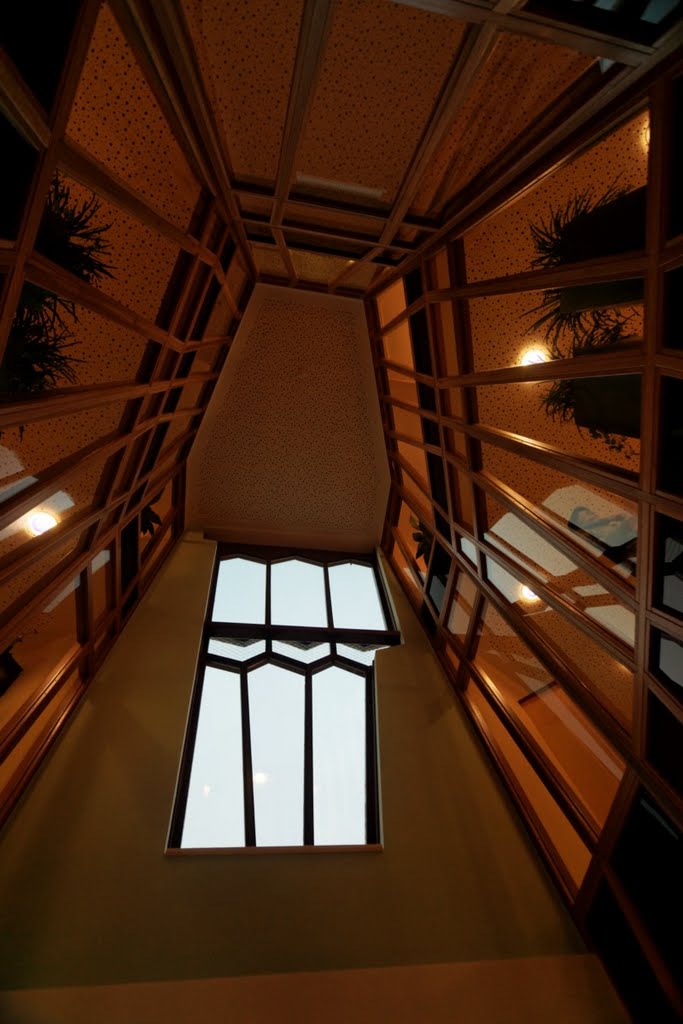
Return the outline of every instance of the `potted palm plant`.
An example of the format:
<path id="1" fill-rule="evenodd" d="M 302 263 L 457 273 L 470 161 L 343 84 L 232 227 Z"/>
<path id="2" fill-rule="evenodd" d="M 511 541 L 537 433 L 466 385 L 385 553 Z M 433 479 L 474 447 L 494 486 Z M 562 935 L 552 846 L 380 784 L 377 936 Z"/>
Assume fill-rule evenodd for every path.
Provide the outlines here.
<path id="1" fill-rule="evenodd" d="M 73 385 L 77 379 L 73 364 L 78 361 L 68 350 L 75 344 L 69 323 L 77 320 L 74 303 L 30 282 L 23 286 L 0 369 L 0 392 L 35 394 L 55 387 L 64 381 Z M 80 203 L 72 199 L 69 186 L 56 174 L 51 184 L 35 243 L 36 250 L 85 282 L 94 284 L 113 274 L 107 261 L 110 247 L 105 236 L 111 225 L 95 223 L 101 204 L 94 196 Z"/>

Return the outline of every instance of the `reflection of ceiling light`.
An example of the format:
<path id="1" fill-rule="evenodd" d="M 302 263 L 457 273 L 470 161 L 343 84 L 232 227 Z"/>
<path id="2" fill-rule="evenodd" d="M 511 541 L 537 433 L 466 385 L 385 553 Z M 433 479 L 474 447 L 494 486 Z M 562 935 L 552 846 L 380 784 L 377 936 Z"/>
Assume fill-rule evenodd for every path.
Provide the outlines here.
<path id="1" fill-rule="evenodd" d="M 640 137 L 641 146 L 645 152 L 649 152 L 650 138 L 650 125 L 648 120 L 645 124 L 641 130 Z"/>
<path id="2" fill-rule="evenodd" d="M 523 353 L 520 361 L 521 365 L 530 365 L 542 363 L 548 360 L 548 354 L 544 349 L 538 348 L 529 348 Z"/>
<path id="3" fill-rule="evenodd" d="M 527 585 L 522 585 L 520 589 L 520 595 L 523 600 L 530 602 L 534 602 L 539 600 L 538 595 L 533 592 Z"/>
<path id="4" fill-rule="evenodd" d="M 34 535 L 40 535 L 53 528 L 57 525 L 58 521 L 56 517 L 50 513 L 46 512 L 38 512 L 29 517 L 28 524 L 29 531 Z"/>
<path id="5" fill-rule="evenodd" d="M 253 774 L 253 778 L 254 784 L 259 785 L 263 785 L 268 782 L 270 777 L 268 773 L 259 771 Z"/>
<path id="6" fill-rule="evenodd" d="M 211 786 L 209 784 L 205 784 L 202 789 L 203 795 L 206 798 L 208 798 L 210 794 L 211 790 Z"/>

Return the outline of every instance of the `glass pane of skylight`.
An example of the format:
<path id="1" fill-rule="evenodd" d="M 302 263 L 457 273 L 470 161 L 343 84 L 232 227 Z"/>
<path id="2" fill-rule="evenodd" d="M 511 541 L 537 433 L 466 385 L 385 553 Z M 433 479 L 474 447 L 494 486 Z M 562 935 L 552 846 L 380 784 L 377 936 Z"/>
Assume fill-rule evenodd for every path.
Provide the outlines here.
<path id="1" fill-rule="evenodd" d="M 272 643 L 272 650 L 274 654 L 280 654 L 306 664 L 319 660 L 330 655 L 331 651 L 330 643 L 316 643 L 292 641 L 284 642 L 274 640 Z"/>
<path id="2" fill-rule="evenodd" d="M 266 565 L 243 558 L 226 559 L 220 563 L 212 615 L 214 621 L 264 624 L 265 620 L 265 599 Z"/>
<path id="3" fill-rule="evenodd" d="M 375 646 L 357 645 L 353 645 L 337 643 L 337 653 L 341 656 L 349 659 L 364 665 L 372 665 L 377 651 L 386 648 L 382 645 Z"/>
<path id="4" fill-rule="evenodd" d="M 334 626 L 340 628 L 378 629 L 382 630 L 387 628 L 372 567 L 349 562 L 341 565 L 330 566 L 329 571 Z"/>
<path id="5" fill-rule="evenodd" d="M 256 835 L 257 846 L 286 846 L 303 844 L 304 726 L 304 677 L 275 665 L 267 665 L 249 673 L 249 698 Z"/>
<path id="6" fill-rule="evenodd" d="M 313 770 L 314 792 L 314 837 L 316 845 L 363 845 L 366 841 L 365 809 L 366 799 L 365 756 L 365 679 L 338 667 L 331 667 L 313 676 Z"/>
<path id="7" fill-rule="evenodd" d="M 327 619 L 323 568 L 297 559 L 293 559 L 280 563 L 273 564 L 271 568 L 271 619 L 274 624 L 327 627 Z"/>
<path id="8" fill-rule="evenodd" d="M 181 848 L 238 847 L 245 845 L 240 687 L 238 674 L 209 667 L 205 671 L 181 844 Z"/>
<path id="9" fill-rule="evenodd" d="M 242 639 L 234 639 L 213 638 L 209 640 L 208 652 L 217 656 L 237 661 L 242 662 L 266 652 L 266 641 L 248 638 Z"/>

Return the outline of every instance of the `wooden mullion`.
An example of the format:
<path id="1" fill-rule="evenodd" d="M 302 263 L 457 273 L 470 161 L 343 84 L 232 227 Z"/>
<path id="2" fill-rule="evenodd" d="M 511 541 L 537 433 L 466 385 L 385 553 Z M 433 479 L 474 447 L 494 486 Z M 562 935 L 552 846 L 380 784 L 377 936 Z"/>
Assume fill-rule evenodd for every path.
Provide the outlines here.
<path id="1" fill-rule="evenodd" d="M 538 742 L 514 713 L 514 709 L 502 697 L 493 680 L 479 670 L 474 662 L 470 666 L 470 676 L 518 747 L 535 770 L 582 840 L 592 853 L 596 846 L 600 829 L 599 822 L 593 818 L 585 808 L 581 807 L 573 790 Z"/>
<path id="2" fill-rule="evenodd" d="M 502 784 L 510 794 L 522 813 L 524 823 L 549 869 L 567 905 L 571 908 L 577 892 L 577 887 L 549 834 L 542 822 L 536 808 L 509 767 L 495 739 L 489 732 L 488 726 L 477 708 L 469 704 L 465 692 L 456 691 L 478 742 L 483 746 Z"/>
<path id="3" fill-rule="evenodd" d="M 644 363 L 644 356 L 639 345 L 616 351 L 607 351 L 598 355 L 586 355 L 554 360 L 543 363 L 511 366 L 488 370 L 472 372 L 439 379 L 438 388 L 488 386 L 499 384 L 536 382 L 613 374 L 641 373 Z"/>
<path id="4" fill-rule="evenodd" d="M 253 772 L 249 707 L 249 694 L 247 669 L 241 668 L 240 675 L 241 714 L 242 738 L 243 782 L 245 835 L 245 846 L 253 848 L 256 844 L 255 814 L 253 782 Z"/>
<path id="5" fill-rule="evenodd" d="M 596 694 L 594 683 L 568 668 L 563 653 L 538 633 L 514 607 L 508 603 L 486 579 L 479 579 L 476 583 L 485 599 L 493 604 L 495 608 L 510 625 L 535 656 L 553 675 L 570 696 L 586 713 L 618 751 L 624 759 L 632 761 L 631 743 L 625 727 L 604 706 Z M 467 654 L 471 661 L 473 655 Z"/>
<path id="6" fill-rule="evenodd" d="M 183 352 L 183 342 L 142 315 L 133 311 L 97 287 L 82 280 L 63 268 L 37 253 L 33 253 L 26 261 L 26 278 L 31 282 L 47 289 L 112 321 L 149 340 L 155 341 L 178 352 Z"/>
<path id="7" fill-rule="evenodd" d="M 215 264 L 215 255 L 188 231 L 181 229 L 162 213 L 143 195 L 90 154 L 74 140 L 67 136 L 59 142 L 57 149 L 57 162 L 62 171 L 158 234 L 212 266 Z"/>
<path id="8" fill-rule="evenodd" d="M 17 68 L 4 49 L 0 46 L 0 108 L 10 122 L 32 147 L 38 150 L 47 148 L 51 140 L 51 130 L 45 110 L 28 87 Z"/>
<path id="9" fill-rule="evenodd" d="M 607 590 L 616 596 L 622 604 L 634 610 L 639 606 L 633 590 L 623 579 L 608 570 L 595 559 L 560 533 L 554 531 L 550 524 L 535 513 L 533 504 L 496 478 L 483 473 L 476 472 L 470 476 L 472 482 L 478 484 L 482 491 L 492 496 L 545 540 L 550 543 L 569 560 L 581 568 Z"/>
<path id="10" fill-rule="evenodd" d="M 313 846 L 315 841 L 314 816 L 314 776 L 313 753 L 313 700 L 312 687 L 313 683 L 311 669 L 308 665 L 305 672 L 304 713 L 304 783 L 303 816 L 303 843 L 307 846 Z"/>
<path id="11" fill-rule="evenodd" d="M 609 471 L 608 467 L 598 462 L 570 455 L 551 445 L 504 430 L 475 423 L 470 424 L 453 421 L 453 426 L 479 441 L 509 450 L 518 455 L 551 467 L 579 480 L 584 480 L 605 490 L 620 494 L 634 502 L 646 496 L 637 483 L 618 473 Z"/>

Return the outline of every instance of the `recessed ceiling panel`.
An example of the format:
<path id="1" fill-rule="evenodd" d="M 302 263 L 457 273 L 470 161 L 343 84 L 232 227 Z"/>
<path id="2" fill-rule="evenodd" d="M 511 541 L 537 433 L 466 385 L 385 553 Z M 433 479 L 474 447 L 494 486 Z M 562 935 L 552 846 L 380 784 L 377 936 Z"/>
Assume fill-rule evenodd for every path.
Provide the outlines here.
<path id="1" fill-rule="evenodd" d="M 388 471 L 368 336 L 361 301 L 257 284 L 188 460 L 187 527 L 219 531 L 224 537 L 247 542 L 280 543 L 341 550 L 369 550 L 379 540 L 388 491 Z"/>
<path id="2" fill-rule="evenodd" d="M 466 99 L 455 117 L 451 130 L 430 164 L 413 205 L 414 211 L 420 214 L 434 213 L 484 169 L 591 65 L 596 59 L 572 50 L 518 35 L 502 34 L 491 56 L 477 75 Z"/>
<path id="3" fill-rule="evenodd" d="M 391 203 L 427 122 L 464 32 L 463 26 L 452 18 L 394 4 L 386 0 L 339 0 L 296 169 L 306 176 L 378 190 L 384 203 Z"/>
<path id="4" fill-rule="evenodd" d="M 224 133 L 233 170 L 239 178 L 271 181 L 275 179 L 296 51 L 302 7 L 300 0 L 230 0 L 182 0 L 206 87 Z"/>

